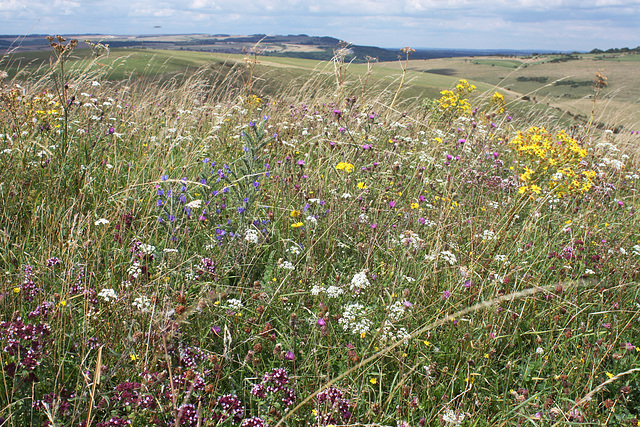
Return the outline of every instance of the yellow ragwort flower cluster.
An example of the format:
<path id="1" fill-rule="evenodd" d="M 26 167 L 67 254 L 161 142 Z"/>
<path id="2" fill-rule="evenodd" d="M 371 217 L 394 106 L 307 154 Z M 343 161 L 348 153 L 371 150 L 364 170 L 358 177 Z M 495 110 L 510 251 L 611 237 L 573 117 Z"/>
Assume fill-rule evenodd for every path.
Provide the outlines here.
<path id="1" fill-rule="evenodd" d="M 477 88 L 475 86 L 468 83 L 466 79 L 462 79 L 456 84 L 455 91 L 449 90 L 445 90 L 441 91 L 441 98 L 435 101 L 442 112 L 448 114 L 453 114 L 457 116 L 461 116 L 465 114 L 470 110 L 471 106 L 467 98 L 465 98 Z"/>
<path id="2" fill-rule="evenodd" d="M 334 167 L 338 170 L 343 170 L 348 173 L 349 173 L 353 172 L 354 168 L 354 165 L 346 162 L 340 162 Z"/>
<path id="3" fill-rule="evenodd" d="M 520 177 L 523 184 L 519 189 L 520 193 L 530 192 L 538 194 L 545 190 L 553 193 L 560 197 L 570 194 L 580 194 L 589 191 L 592 186 L 596 173 L 587 169 L 588 164 L 584 160 L 587 154 L 586 150 L 580 146 L 576 140 L 567 135 L 565 131 L 559 131 L 555 135 L 548 132 L 542 127 L 532 127 L 524 132 L 520 132 L 510 143 L 516 153 L 528 163 Z"/>

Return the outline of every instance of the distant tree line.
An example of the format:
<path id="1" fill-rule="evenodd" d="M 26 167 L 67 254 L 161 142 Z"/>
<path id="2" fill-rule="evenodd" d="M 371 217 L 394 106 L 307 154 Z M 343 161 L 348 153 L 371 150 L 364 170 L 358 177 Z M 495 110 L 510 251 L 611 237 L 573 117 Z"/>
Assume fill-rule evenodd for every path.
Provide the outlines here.
<path id="1" fill-rule="evenodd" d="M 624 47 L 622 48 L 612 48 L 605 50 L 598 49 L 594 49 L 589 52 L 591 54 L 615 53 L 640 53 L 640 46 L 633 48 Z"/>

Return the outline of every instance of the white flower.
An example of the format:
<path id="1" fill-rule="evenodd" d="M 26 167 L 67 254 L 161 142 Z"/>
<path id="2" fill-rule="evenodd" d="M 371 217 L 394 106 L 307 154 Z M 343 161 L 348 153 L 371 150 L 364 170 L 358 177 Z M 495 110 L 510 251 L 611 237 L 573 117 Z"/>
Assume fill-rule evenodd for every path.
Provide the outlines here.
<path id="1" fill-rule="evenodd" d="M 257 244 L 259 241 L 259 233 L 257 230 L 253 229 L 249 229 L 245 232 L 245 236 L 244 239 L 250 243 L 253 244 Z"/>
<path id="2" fill-rule="evenodd" d="M 371 321 L 367 316 L 367 312 L 362 304 L 355 303 L 353 304 L 344 305 L 342 315 L 338 322 L 342 326 L 345 331 L 351 331 L 352 334 L 362 335 L 369 331 L 371 327 Z"/>
<path id="3" fill-rule="evenodd" d="M 321 293 L 325 291 L 324 287 L 317 285 L 313 285 L 311 292 L 312 295 L 317 296 Z"/>
<path id="4" fill-rule="evenodd" d="M 398 244 L 406 247 L 412 249 L 421 249 L 424 245 L 424 240 L 419 237 L 419 235 L 411 230 L 407 230 L 400 234 Z"/>
<path id="5" fill-rule="evenodd" d="M 199 209 L 201 206 L 203 201 L 199 199 L 195 200 L 194 200 L 186 204 L 185 207 L 189 208 L 190 209 Z"/>
<path id="6" fill-rule="evenodd" d="M 506 255 L 495 255 L 494 260 L 497 262 L 502 263 L 506 265 L 509 265 L 510 263 Z"/>
<path id="7" fill-rule="evenodd" d="M 92 86 L 96 87 L 100 86 L 100 83 L 97 81 L 93 81 L 92 84 Z"/>
<path id="8" fill-rule="evenodd" d="M 167 254 L 172 253 L 178 253 L 178 249 L 170 248 L 167 248 L 163 249 L 163 252 Z"/>
<path id="9" fill-rule="evenodd" d="M 301 251 L 300 247 L 298 245 L 294 245 L 287 249 L 287 252 L 295 256 L 300 255 Z"/>
<path id="10" fill-rule="evenodd" d="M 336 298 L 343 294 L 344 292 L 345 291 L 341 288 L 336 286 L 331 285 L 333 286 L 329 286 L 326 290 L 327 296 L 330 298 Z"/>
<path id="11" fill-rule="evenodd" d="M 450 265 L 454 265 L 457 263 L 457 259 L 455 255 L 449 251 L 442 251 L 440 255 L 443 257 L 444 261 L 450 264 Z"/>
<path id="12" fill-rule="evenodd" d="M 94 224 L 97 226 L 102 225 L 106 225 L 110 223 L 110 221 L 104 218 L 99 218 L 101 219 L 96 220 Z"/>
<path id="13" fill-rule="evenodd" d="M 133 300 L 132 306 L 134 307 L 142 312 L 148 312 L 151 307 L 151 303 L 148 297 L 144 296 L 141 296 Z"/>
<path id="14" fill-rule="evenodd" d="M 404 316 L 406 307 L 405 307 L 404 303 L 400 301 L 396 301 L 396 302 L 388 306 L 387 309 L 389 313 L 388 317 L 390 321 L 395 322 L 399 320 Z"/>
<path id="15" fill-rule="evenodd" d="M 234 299 L 236 298 L 232 299 L 228 299 L 226 302 L 227 306 L 231 309 L 237 311 L 243 308 L 244 307 L 242 303 L 239 299 Z"/>
<path id="16" fill-rule="evenodd" d="M 594 275 L 597 273 L 594 270 L 590 269 L 586 269 L 584 272 L 585 275 Z"/>
<path id="17" fill-rule="evenodd" d="M 341 196 L 341 198 L 346 199 L 347 199 L 352 197 L 351 194 L 345 192 L 345 194 L 344 192 Z"/>
<path id="18" fill-rule="evenodd" d="M 457 414 L 452 410 L 447 410 L 443 416 L 442 415 L 442 419 L 446 424 L 448 426 L 460 426 L 466 415 L 462 414 Z"/>
<path id="19" fill-rule="evenodd" d="M 283 261 L 279 266 L 279 268 L 287 270 L 295 270 L 295 267 L 291 262 L 287 261 Z"/>
<path id="20" fill-rule="evenodd" d="M 142 242 L 139 246 L 139 249 L 142 254 L 152 254 L 154 251 L 155 253 L 155 246 L 143 243 Z"/>
<path id="21" fill-rule="evenodd" d="M 135 279 L 137 279 L 141 273 L 142 272 L 141 267 L 139 261 L 134 261 L 132 265 L 128 268 L 127 272 L 128 276 L 132 277 Z"/>
<path id="22" fill-rule="evenodd" d="M 117 299 L 117 296 L 114 290 L 115 289 L 108 289 L 106 288 L 101 290 L 98 294 L 98 296 L 103 298 L 105 302 L 110 302 L 113 298 L 113 300 Z"/>
<path id="23" fill-rule="evenodd" d="M 350 289 L 352 290 L 359 289 L 363 289 L 367 288 L 370 284 L 370 283 L 366 275 L 366 270 L 364 270 L 360 272 L 356 274 L 355 274 L 351 281 L 351 284 Z"/>
<path id="24" fill-rule="evenodd" d="M 311 215 L 310 215 L 306 217 L 306 223 L 309 228 L 314 228 L 317 224 L 317 218 Z"/>
<path id="25" fill-rule="evenodd" d="M 640 244 L 632 247 L 631 250 L 634 255 L 640 255 Z"/>
<path id="26" fill-rule="evenodd" d="M 536 353 L 539 355 L 543 355 L 544 353 L 544 349 L 542 347 L 538 347 L 536 350 Z"/>
<path id="27" fill-rule="evenodd" d="M 477 234 L 473 236 L 476 238 L 480 238 L 485 241 L 497 240 L 495 239 L 497 238 L 494 232 L 490 230 L 484 230 L 482 234 Z"/>

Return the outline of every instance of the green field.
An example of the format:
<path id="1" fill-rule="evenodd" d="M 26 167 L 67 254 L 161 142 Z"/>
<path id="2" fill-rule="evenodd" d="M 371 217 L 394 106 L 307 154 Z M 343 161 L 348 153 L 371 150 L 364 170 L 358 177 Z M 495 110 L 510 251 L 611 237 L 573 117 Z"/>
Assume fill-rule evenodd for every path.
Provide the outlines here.
<path id="1" fill-rule="evenodd" d="M 624 126 L 632 130 L 636 129 L 640 123 L 640 69 L 637 65 L 640 55 L 634 54 L 614 55 L 601 55 L 581 54 L 573 56 L 577 59 L 560 62 L 555 62 L 568 56 L 541 56 L 529 58 L 489 58 L 485 59 L 473 58 L 454 58 L 410 61 L 409 70 L 440 73 L 444 70 L 449 76 L 468 79 L 477 82 L 483 82 L 505 91 L 511 100 L 526 98 L 530 104 L 541 103 L 561 113 L 568 113 L 585 117 L 590 115 L 593 107 L 593 91 L 592 82 L 597 71 L 608 77 L 608 85 L 599 95 L 601 102 L 596 112 L 604 126 L 612 128 Z M 397 68 L 396 64 L 384 63 L 388 67 Z M 513 68 L 509 72 L 504 68 Z M 541 79 L 546 81 L 540 84 Z"/>

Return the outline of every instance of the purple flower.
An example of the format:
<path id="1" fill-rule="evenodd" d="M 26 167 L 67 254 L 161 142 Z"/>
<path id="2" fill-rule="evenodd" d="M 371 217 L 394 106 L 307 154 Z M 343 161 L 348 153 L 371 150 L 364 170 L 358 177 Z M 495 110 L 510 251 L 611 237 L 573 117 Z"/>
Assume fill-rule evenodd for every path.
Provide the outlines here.
<path id="1" fill-rule="evenodd" d="M 396 202 L 392 200 L 393 201 L 389 201 L 389 206 L 390 208 L 394 208 L 396 206 Z"/>
<path id="2" fill-rule="evenodd" d="M 448 299 L 451 295 L 451 293 L 447 290 L 443 292 L 443 299 Z"/>

